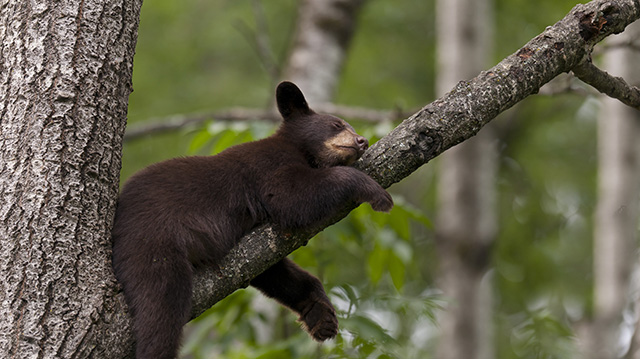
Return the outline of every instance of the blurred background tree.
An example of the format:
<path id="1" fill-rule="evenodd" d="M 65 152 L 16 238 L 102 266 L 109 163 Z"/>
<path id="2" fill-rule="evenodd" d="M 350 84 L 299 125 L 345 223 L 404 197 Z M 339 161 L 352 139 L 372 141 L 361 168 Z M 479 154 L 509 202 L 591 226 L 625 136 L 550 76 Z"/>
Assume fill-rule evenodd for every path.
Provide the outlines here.
<path id="1" fill-rule="evenodd" d="M 129 118 L 130 128 L 152 121 L 166 121 L 177 115 L 189 117 L 235 107 L 272 110 L 274 84 L 285 77 L 301 83 L 323 84 L 309 104 L 328 101 L 356 107 L 407 112 L 432 101 L 447 88 L 435 87 L 442 70 L 439 63 L 455 55 L 441 53 L 436 35 L 450 19 L 437 15 L 435 0 L 359 1 L 319 1 L 337 7 L 350 5 L 355 20 L 350 39 L 342 44 L 345 53 L 333 68 L 334 80 L 318 80 L 312 72 L 293 72 L 291 59 L 298 43 L 305 6 L 314 6 L 315 1 L 210 0 L 185 2 L 156 0 L 143 5 L 133 80 L 135 92 L 130 97 Z M 545 88 L 541 95 L 528 98 L 493 122 L 496 172 L 490 201 L 494 202 L 495 233 L 479 278 L 488 282 L 490 307 L 458 324 L 460 330 L 486 331 L 479 336 L 496 358 L 580 358 L 579 332 L 595 317 L 593 234 L 597 192 L 597 116 L 602 100 L 568 76 Z M 236 292 L 186 327 L 183 358 L 467 358 L 447 355 L 438 347 L 446 340 L 449 310 L 462 303 L 443 288 L 441 265 L 444 258 L 436 242 L 439 208 L 438 176 L 446 162 L 439 165 L 430 164 L 390 189 L 397 203 L 390 215 L 374 213 L 366 206 L 356 209 L 348 218 L 322 232 L 305 247 L 292 254 L 296 262 L 321 277 L 339 312 L 341 331 L 337 339 L 319 346 L 298 329 L 293 315 L 249 289 Z M 216 153 L 233 144 L 266 137 L 277 125 L 254 117 L 243 121 L 221 121 L 211 116 L 206 122 L 183 127 L 176 131 L 140 137 L 125 143 L 121 181 L 150 163 L 177 156 Z M 493 15 L 486 20 L 493 30 L 483 44 L 490 61 L 475 69 L 487 68 L 514 51 L 563 16 L 577 3 L 569 0 L 495 0 L 487 5 Z M 394 127 L 393 121 L 370 123 L 355 117 L 346 119 L 373 142 Z M 608 358 L 622 357 L 628 353 L 637 318 L 615 335 L 620 348 Z M 634 239 L 628 250 L 636 263 L 637 245 Z M 458 80 L 472 77 L 474 73 L 463 73 Z"/>
<path id="2" fill-rule="evenodd" d="M 493 358 L 491 291 L 491 276 L 487 276 L 491 255 L 491 249 L 496 238 L 495 180 L 497 167 L 495 123 L 491 123 L 483 128 L 475 137 L 452 148 L 441 155 L 438 171 L 438 181 L 435 236 L 439 267 L 436 285 L 447 299 L 447 305 L 437 318 L 441 332 L 437 339 L 437 358 L 450 358 L 489 359 Z M 437 62 L 436 88 L 438 97 L 444 95 L 462 79 L 472 78 L 491 65 L 489 58 L 492 52 L 493 5 L 489 0 L 438 0 L 436 4 Z"/>

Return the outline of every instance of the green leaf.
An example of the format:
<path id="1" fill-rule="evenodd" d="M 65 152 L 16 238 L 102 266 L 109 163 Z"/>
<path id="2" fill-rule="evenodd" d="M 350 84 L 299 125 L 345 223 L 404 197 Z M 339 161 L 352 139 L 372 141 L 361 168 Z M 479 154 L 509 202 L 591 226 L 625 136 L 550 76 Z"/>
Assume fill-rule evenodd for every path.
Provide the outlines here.
<path id="1" fill-rule="evenodd" d="M 232 130 L 228 130 L 223 132 L 218 140 L 215 144 L 212 153 L 215 154 L 219 153 L 231 146 L 236 144 L 237 139 L 239 134 Z"/>
<path id="2" fill-rule="evenodd" d="M 406 269 L 405 265 L 401 259 L 393 254 L 389 256 L 389 273 L 391 277 L 393 283 L 396 289 L 400 292 L 404 286 L 405 280 Z"/>
<path id="3" fill-rule="evenodd" d="M 201 130 L 196 133 L 193 137 L 189 145 L 188 150 L 189 154 L 194 154 L 201 150 L 206 146 L 212 142 L 214 138 L 209 131 L 205 129 L 206 130 Z"/>
<path id="4" fill-rule="evenodd" d="M 388 334 L 386 329 L 382 327 L 376 322 L 368 317 L 358 314 L 356 314 L 349 318 L 340 321 L 345 329 L 357 335 L 362 340 L 367 342 L 372 341 L 377 344 L 384 343 L 394 343 L 395 339 Z"/>
<path id="5" fill-rule="evenodd" d="M 386 268 L 386 265 L 389 254 L 389 250 L 381 247 L 380 245 L 376 244 L 373 250 L 368 257 L 368 272 L 370 280 L 373 284 L 377 284 L 380 280 Z"/>

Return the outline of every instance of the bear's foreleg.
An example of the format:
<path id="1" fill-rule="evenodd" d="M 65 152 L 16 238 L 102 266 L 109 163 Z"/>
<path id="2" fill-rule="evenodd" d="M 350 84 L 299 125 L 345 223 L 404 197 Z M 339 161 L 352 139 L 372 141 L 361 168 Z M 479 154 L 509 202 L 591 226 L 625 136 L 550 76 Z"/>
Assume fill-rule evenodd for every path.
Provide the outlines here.
<path id="1" fill-rule="evenodd" d="M 302 166 L 285 166 L 272 175 L 270 183 L 264 185 L 263 192 L 264 203 L 271 220 L 285 229 L 309 228 L 318 225 L 335 215 L 350 203 L 358 205 L 367 201 L 375 211 L 388 212 L 393 206 L 393 200 L 389 193 L 370 177 L 364 173 L 352 167 L 340 166 L 318 169 Z"/>

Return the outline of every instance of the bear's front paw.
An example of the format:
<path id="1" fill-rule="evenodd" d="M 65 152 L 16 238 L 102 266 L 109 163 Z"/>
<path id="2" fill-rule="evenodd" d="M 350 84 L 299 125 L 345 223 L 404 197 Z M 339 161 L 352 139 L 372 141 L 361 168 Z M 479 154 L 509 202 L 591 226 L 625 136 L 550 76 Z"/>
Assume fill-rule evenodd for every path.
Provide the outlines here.
<path id="1" fill-rule="evenodd" d="M 337 334 L 338 330 L 338 321 L 333 307 L 330 302 L 321 300 L 309 303 L 306 307 L 299 320 L 303 323 L 303 328 L 317 341 L 323 341 L 334 338 Z"/>
<path id="2" fill-rule="evenodd" d="M 385 190 L 381 188 L 381 189 L 371 201 L 369 201 L 371 206 L 373 210 L 380 212 L 388 212 L 392 209 L 394 204 L 391 195 Z"/>

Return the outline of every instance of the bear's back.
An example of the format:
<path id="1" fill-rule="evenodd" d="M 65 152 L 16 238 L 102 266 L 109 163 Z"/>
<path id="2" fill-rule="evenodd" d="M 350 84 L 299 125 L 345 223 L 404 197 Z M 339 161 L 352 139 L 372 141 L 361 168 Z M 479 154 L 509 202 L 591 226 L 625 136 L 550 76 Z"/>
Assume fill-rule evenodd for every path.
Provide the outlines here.
<path id="1" fill-rule="evenodd" d="M 154 164 L 138 172 L 128 180 L 121 191 L 116 212 L 116 219 L 113 231 L 114 245 L 132 247 L 128 252 L 135 252 L 140 241 L 155 241 L 157 246 L 174 247 L 176 241 L 186 244 L 182 249 L 186 250 L 192 262 L 210 262 L 208 258 L 199 258 L 200 253 L 224 253 L 234 245 L 238 239 L 258 224 L 269 219 L 261 194 L 263 185 L 270 182 L 273 175 L 284 166 L 305 166 L 305 158 L 288 140 L 275 136 L 234 146 L 214 156 L 196 156 L 176 158 Z M 207 246 L 215 246 L 216 251 L 208 250 Z"/>

